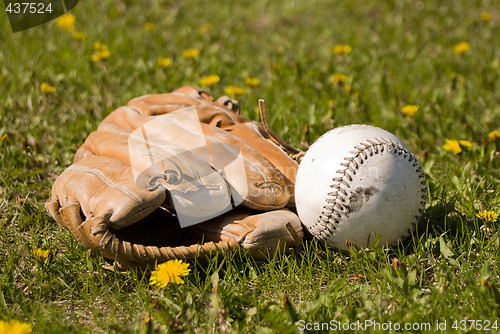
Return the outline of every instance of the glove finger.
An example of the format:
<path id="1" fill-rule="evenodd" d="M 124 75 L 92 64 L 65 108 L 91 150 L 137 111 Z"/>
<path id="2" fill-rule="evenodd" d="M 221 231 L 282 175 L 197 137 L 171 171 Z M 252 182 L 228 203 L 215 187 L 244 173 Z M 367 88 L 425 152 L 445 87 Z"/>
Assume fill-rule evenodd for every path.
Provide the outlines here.
<path id="1" fill-rule="evenodd" d="M 220 99 L 215 101 L 211 96 L 204 92 L 196 90 L 192 87 L 182 87 L 171 93 L 147 95 L 133 99 L 128 103 L 128 107 L 133 109 L 145 116 L 150 116 L 161 115 L 190 106 L 196 106 L 198 113 L 199 121 L 209 124 L 218 124 L 223 127 L 238 123 L 250 121 L 234 111 L 239 110 L 239 105 L 236 100 Z"/>
<path id="2" fill-rule="evenodd" d="M 85 219 L 82 213 L 81 208 L 79 203 L 66 203 L 62 207 L 58 197 L 52 197 L 46 204 L 46 208 L 55 220 L 62 226 L 68 229 L 77 240 L 88 248 L 98 251 L 99 249 L 99 243 L 94 240 L 92 240 L 91 235 L 87 234 L 83 231 L 80 228 Z M 63 197 L 64 201 L 68 199 Z"/>
<path id="3" fill-rule="evenodd" d="M 129 101 L 127 105 L 137 109 L 145 116 L 152 116 L 161 115 L 186 107 L 200 105 L 198 104 L 209 102 L 201 96 L 190 95 L 182 93 L 165 93 L 163 94 L 154 94 L 142 96 Z"/>
<path id="4" fill-rule="evenodd" d="M 200 230 L 208 240 L 213 240 L 236 241 L 244 248 L 248 250 L 251 255 L 257 259 L 263 259 L 280 249 L 286 251 L 291 248 L 295 249 L 296 251 L 300 250 L 303 236 L 302 226 L 297 215 L 288 209 L 283 209 L 260 213 L 247 209 L 239 208 L 205 223 L 199 224 L 193 227 Z"/>
<path id="5" fill-rule="evenodd" d="M 190 96 L 194 98 L 200 98 L 209 102 L 215 101 L 214 100 L 214 99 L 208 92 L 201 90 L 194 88 L 196 87 L 188 86 L 183 86 L 172 91 L 173 94 L 184 95 Z"/>
<path id="6" fill-rule="evenodd" d="M 294 190 L 296 175 L 298 168 L 298 163 L 286 154 L 281 148 L 271 141 L 263 128 L 257 122 L 248 122 L 246 123 L 236 124 L 225 129 L 235 136 L 245 141 L 250 146 L 271 162 L 285 177 L 286 186 L 290 195 L 289 204 L 295 205 Z"/>
<path id="7" fill-rule="evenodd" d="M 52 198 L 58 200 L 62 211 L 66 206 L 78 203 L 84 217 L 103 217 L 115 228 L 120 228 L 131 224 L 145 217 L 152 212 L 165 201 L 165 192 L 161 189 L 150 191 L 137 186 L 129 166 L 115 159 L 93 155 L 87 157 L 72 165 L 62 173 L 53 185 Z M 56 220 L 60 220 L 55 210 L 56 206 L 52 199 L 49 203 L 49 210 Z"/>
<path id="8" fill-rule="evenodd" d="M 240 110 L 240 105 L 238 101 L 230 98 L 231 97 L 226 96 L 222 96 L 215 101 L 218 103 L 224 105 L 229 108 L 234 112 L 238 114 L 239 114 Z"/>
<path id="9" fill-rule="evenodd" d="M 203 131 L 209 147 L 213 166 L 224 173 L 224 177 L 234 190 L 233 196 L 241 197 L 245 206 L 258 210 L 271 210 L 283 207 L 288 203 L 290 196 L 284 176 L 272 163 L 241 139 L 224 130 L 208 125 L 202 124 Z M 231 165 L 227 164 L 228 159 L 232 159 L 236 162 Z M 240 167 L 237 165 L 242 165 L 244 170 Z"/>

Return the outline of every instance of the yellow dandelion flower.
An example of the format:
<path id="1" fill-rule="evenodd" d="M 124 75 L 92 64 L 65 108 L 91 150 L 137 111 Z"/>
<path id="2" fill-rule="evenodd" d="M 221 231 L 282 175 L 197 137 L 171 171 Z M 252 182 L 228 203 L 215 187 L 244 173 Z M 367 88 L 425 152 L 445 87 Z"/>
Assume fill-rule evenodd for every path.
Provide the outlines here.
<path id="1" fill-rule="evenodd" d="M 109 50 L 105 50 L 101 51 L 98 55 L 101 59 L 105 59 L 109 58 L 111 54 Z"/>
<path id="2" fill-rule="evenodd" d="M 87 38 L 87 34 L 84 32 L 80 31 L 76 31 L 72 33 L 72 38 L 76 40 L 81 41 L 85 40 Z"/>
<path id="3" fill-rule="evenodd" d="M 245 79 L 245 85 L 252 87 L 255 87 L 260 85 L 260 80 L 257 78 L 253 77 L 249 77 Z"/>
<path id="4" fill-rule="evenodd" d="M 415 115 L 419 108 L 419 106 L 415 105 L 406 105 L 401 108 L 401 113 L 405 115 L 405 116 L 412 117 Z"/>
<path id="5" fill-rule="evenodd" d="M 97 51 L 101 51 L 108 50 L 108 46 L 106 44 L 98 42 L 95 42 L 93 45 L 94 50 Z"/>
<path id="6" fill-rule="evenodd" d="M 444 149 L 453 152 L 454 154 L 458 154 L 462 152 L 462 150 L 458 141 L 459 140 L 454 140 L 446 139 L 445 143 L 443 146 Z"/>
<path id="7" fill-rule="evenodd" d="M 68 31 L 72 31 L 74 28 L 75 20 L 75 16 L 70 13 L 62 15 L 56 20 L 56 25 L 62 29 Z"/>
<path id="8" fill-rule="evenodd" d="M 27 334 L 32 332 L 32 326 L 29 324 L 21 322 L 17 320 L 10 320 L 6 321 L 0 321 L 0 333 L 5 334 Z"/>
<path id="9" fill-rule="evenodd" d="M 476 218 L 477 217 L 487 224 L 491 223 L 496 222 L 499 216 L 499 214 L 498 214 L 493 211 L 484 210 L 476 214 Z"/>
<path id="10" fill-rule="evenodd" d="M 486 22 L 491 20 L 491 15 L 490 13 L 485 11 L 486 12 L 482 12 L 480 16 L 482 20 Z"/>
<path id="11" fill-rule="evenodd" d="M 352 48 L 350 45 L 342 44 L 337 44 L 339 45 L 335 45 L 332 50 L 334 54 L 339 55 L 345 54 L 349 54 L 352 50 Z"/>
<path id="12" fill-rule="evenodd" d="M 189 264 L 185 263 L 181 260 L 170 260 L 157 266 L 156 270 L 152 272 L 150 279 L 150 285 L 155 285 L 162 288 L 166 287 L 169 283 L 182 284 L 185 282 L 180 277 L 187 276 L 190 270 L 189 268 Z"/>
<path id="13" fill-rule="evenodd" d="M 161 57 L 163 58 L 158 58 L 156 63 L 157 63 L 158 66 L 166 68 L 167 67 L 171 65 L 171 59 L 167 57 Z"/>
<path id="14" fill-rule="evenodd" d="M 344 91 L 349 94 L 350 93 L 352 89 L 352 85 L 351 84 L 347 84 L 346 86 L 345 84 Z"/>
<path id="15" fill-rule="evenodd" d="M 210 76 L 206 76 L 200 79 L 199 84 L 205 86 L 210 86 L 215 84 L 219 82 L 220 81 L 220 77 L 217 75 L 208 75 Z"/>
<path id="16" fill-rule="evenodd" d="M 463 147 L 465 147 L 469 150 L 472 149 L 473 145 L 473 143 L 469 141 L 463 140 L 459 140 L 459 144 Z"/>
<path id="17" fill-rule="evenodd" d="M 458 55 L 460 55 L 464 53 L 470 49 L 470 45 L 466 42 L 463 42 L 456 44 L 453 49 L 453 52 Z"/>
<path id="18" fill-rule="evenodd" d="M 35 249 L 33 249 L 32 252 L 33 255 L 36 259 L 44 261 L 50 254 L 50 250 L 46 250 L 39 248 Z"/>
<path id="19" fill-rule="evenodd" d="M 155 24 L 152 22 L 145 22 L 143 28 L 147 31 L 151 31 L 155 28 Z"/>
<path id="20" fill-rule="evenodd" d="M 212 25 L 208 23 L 209 24 L 204 24 L 199 27 L 199 29 L 198 29 L 201 34 L 205 34 L 209 32 L 213 29 L 213 26 Z"/>
<path id="21" fill-rule="evenodd" d="M 333 73 L 332 80 L 335 85 L 337 85 L 342 84 L 348 80 L 348 77 L 345 75 L 341 73 L 335 73 L 334 75 Z"/>
<path id="22" fill-rule="evenodd" d="M 468 149 L 470 149 L 473 147 L 473 143 L 470 142 L 465 140 L 453 140 L 447 139 L 446 138 L 445 143 L 443 146 L 444 149 L 450 151 L 454 154 L 458 154 L 462 152 L 462 147 L 464 147 Z"/>
<path id="23" fill-rule="evenodd" d="M 105 60 L 110 57 L 111 54 L 109 50 L 104 50 L 102 51 L 95 51 L 91 56 L 91 60 L 94 62 L 98 62 L 104 60 Z"/>
<path id="24" fill-rule="evenodd" d="M 488 135 L 488 140 L 491 142 L 495 141 L 500 139 L 500 132 L 496 130 L 489 132 Z"/>
<path id="25" fill-rule="evenodd" d="M 42 82 L 40 85 L 40 89 L 43 93 L 47 94 L 51 94 L 55 92 L 56 91 L 56 87 L 52 86 L 46 82 Z"/>
<path id="26" fill-rule="evenodd" d="M 183 51 L 183 58 L 188 59 L 193 59 L 197 57 L 199 55 L 200 51 L 200 50 L 195 48 L 193 49 L 188 49 Z"/>
<path id="27" fill-rule="evenodd" d="M 246 90 L 243 88 L 235 86 L 229 86 L 225 88 L 225 93 L 228 95 L 233 96 L 242 95 L 246 93 Z"/>
<path id="28" fill-rule="evenodd" d="M 109 58 L 111 54 L 109 50 L 107 45 L 99 42 L 95 42 L 93 46 L 94 47 L 94 51 L 92 55 L 91 56 L 91 60 L 94 62 L 100 62 L 101 60 L 105 60 Z"/>

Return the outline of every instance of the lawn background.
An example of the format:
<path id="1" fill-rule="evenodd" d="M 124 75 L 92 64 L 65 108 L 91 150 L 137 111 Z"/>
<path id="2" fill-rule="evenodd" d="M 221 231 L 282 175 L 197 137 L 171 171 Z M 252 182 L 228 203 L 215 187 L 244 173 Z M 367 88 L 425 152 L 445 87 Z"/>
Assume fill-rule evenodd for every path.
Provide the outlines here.
<path id="1" fill-rule="evenodd" d="M 36 333 L 247 332 L 297 332 L 299 320 L 314 322 L 372 320 L 382 323 L 433 323 L 447 321 L 449 331 L 455 320 L 497 320 L 500 305 L 499 250 L 498 221 L 486 232 L 476 214 L 483 209 L 499 212 L 499 139 L 489 139 L 487 134 L 500 129 L 500 5 L 495 1 L 381 1 L 367 0 L 337 1 L 316 0 L 306 1 L 117 1 L 81 1 L 71 12 L 76 18 L 73 31 L 66 31 L 53 22 L 13 35 L 1 4 L 0 24 L 0 320 L 17 319 L 31 324 Z M 384 128 L 402 138 L 422 163 L 428 181 L 429 195 L 426 211 L 413 238 L 391 250 L 353 249 L 349 255 L 330 250 L 309 240 L 300 254 L 274 257 L 260 265 L 245 256 L 193 266 L 185 284 L 160 290 L 148 286 L 147 273 L 132 271 L 123 274 L 104 271 L 102 258 L 89 253 L 49 217 L 44 208 L 53 181 L 71 163 L 73 154 L 106 115 L 130 99 L 145 94 L 165 92 L 190 84 L 210 91 L 213 96 L 222 96 L 230 85 L 246 89 L 238 98 L 244 115 L 258 121 L 257 99 L 266 98 L 270 126 L 287 141 L 304 149 L 327 130 L 341 125 L 364 123 Z M 91 60 L 97 42 L 106 44 L 111 56 L 97 63 Z M 458 155 L 443 148 L 446 139 L 469 141 Z M 200 86 L 201 77 L 218 74 L 220 81 L 211 87 Z M 38 248 L 50 250 L 49 259 L 37 260 L 31 251 Z M 333 46 L 345 43 L 353 48 L 349 54 L 334 54 Z M 420 107 L 414 116 L 405 116 L 400 109 L 407 104 Z M 183 50 L 195 48 L 201 51 L 195 59 L 183 59 Z M 454 46 L 465 41 L 470 48 L 461 54 L 454 53 Z M 247 77 L 259 78 L 260 84 L 251 88 L 244 83 Z M 162 68 L 156 60 L 168 57 L 172 63 Z M 73 38 L 74 30 L 86 33 L 84 41 Z M 345 82 L 334 82 L 334 74 L 344 74 Z M 42 91 L 43 83 L 56 89 Z"/>

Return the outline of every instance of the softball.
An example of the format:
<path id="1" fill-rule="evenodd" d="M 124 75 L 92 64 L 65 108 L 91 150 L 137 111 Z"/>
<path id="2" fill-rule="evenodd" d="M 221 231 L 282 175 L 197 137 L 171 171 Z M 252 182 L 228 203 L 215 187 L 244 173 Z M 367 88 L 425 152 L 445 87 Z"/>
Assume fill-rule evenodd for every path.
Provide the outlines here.
<path id="1" fill-rule="evenodd" d="M 378 239 L 378 246 L 393 245 L 411 234 L 420 218 L 425 207 L 427 190 L 425 176 L 420 164 L 408 148 L 394 135 L 383 129 L 366 125 L 351 125 L 334 129 L 324 134 L 309 148 L 299 166 L 296 179 L 295 192 L 297 212 L 303 224 L 312 235 L 330 247 L 348 250 L 351 243 L 363 248 L 373 246 Z"/>

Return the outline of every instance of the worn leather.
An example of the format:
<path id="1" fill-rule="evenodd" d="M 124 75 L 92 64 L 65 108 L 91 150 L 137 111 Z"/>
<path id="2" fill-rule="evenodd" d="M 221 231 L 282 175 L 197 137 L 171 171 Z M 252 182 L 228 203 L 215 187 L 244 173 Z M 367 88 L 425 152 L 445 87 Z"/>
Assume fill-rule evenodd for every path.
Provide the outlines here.
<path id="1" fill-rule="evenodd" d="M 182 87 L 170 93 L 149 95 L 131 100 L 127 106 L 118 108 L 102 121 L 97 130 L 89 135 L 74 157 L 73 164 L 60 175 L 53 185 L 51 198 L 46 202 L 46 208 L 56 221 L 67 228 L 83 244 L 126 267 L 133 265 L 144 265 L 179 258 L 189 261 L 220 250 L 233 251 L 241 248 L 246 249 L 257 258 L 262 258 L 279 249 L 299 248 L 303 233 L 297 214 L 283 207 L 294 207 L 293 192 L 297 163 L 272 141 L 262 126 L 238 114 L 239 103 L 226 97 L 215 100 L 210 96 L 191 87 Z M 202 222 L 186 228 L 180 228 L 178 219 L 182 216 Z"/>

